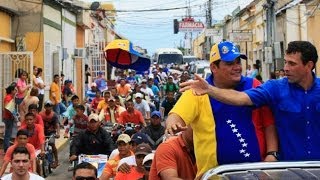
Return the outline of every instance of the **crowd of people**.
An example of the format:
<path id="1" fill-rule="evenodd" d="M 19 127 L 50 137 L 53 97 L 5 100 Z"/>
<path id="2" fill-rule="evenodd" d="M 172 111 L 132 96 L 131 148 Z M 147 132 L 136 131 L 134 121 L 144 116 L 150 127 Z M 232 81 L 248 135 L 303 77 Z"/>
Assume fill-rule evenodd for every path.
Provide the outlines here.
<path id="1" fill-rule="evenodd" d="M 246 71 L 246 77 L 242 75 L 241 59 L 247 59 L 246 55 L 241 54 L 234 43 L 226 41 L 214 45 L 211 50 L 210 63 L 211 76 L 204 80 L 196 74 L 194 81 L 188 71 L 171 73 L 169 68 L 155 64 L 148 73 L 138 74 L 133 70 L 116 70 L 115 84 L 110 85 L 102 72 L 92 82 L 86 80 L 86 95 L 82 103 L 74 89 L 71 81 L 67 80 L 62 84 L 63 77 L 56 74 L 50 88 L 49 99 L 44 99 L 43 90 L 45 86 L 41 77 L 42 69 L 35 67 L 31 85 L 27 84 L 28 74 L 22 71 L 17 82 L 11 84 L 6 90 L 3 118 L 5 125 L 4 149 L 6 154 L 0 173 L 1 177 L 10 161 L 13 167 L 11 176 L 19 176 L 14 167 L 25 165 L 25 171 L 19 175 L 41 178 L 32 173 L 39 173 L 38 156 L 43 156 L 45 152 L 44 145 L 45 137 L 52 135 L 60 139 L 60 130 L 64 130 L 64 138 L 70 138 L 70 151 L 69 162 L 77 161 L 81 154 L 92 155 L 104 154 L 109 156 L 103 171 L 99 173 L 96 168 L 88 163 L 82 163 L 74 167 L 73 178 L 81 177 L 95 179 L 99 175 L 101 179 L 185 179 L 199 179 L 206 171 L 219 165 L 248 162 L 267 162 L 287 160 L 316 160 L 320 158 L 318 140 L 318 124 L 316 118 L 319 114 L 317 107 L 319 101 L 318 80 L 313 72 L 318 57 L 316 49 L 311 43 L 304 41 L 289 42 L 286 53 L 284 70 L 279 70 L 279 78 L 269 80 L 262 84 L 256 77 L 259 72 L 256 64 L 253 71 Z M 59 167 L 59 157 L 55 142 L 51 140 L 54 156 L 51 168 Z M 11 147 L 10 144 L 12 134 L 16 139 Z M 88 66 L 86 75 L 91 76 Z"/>
<path id="2" fill-rule="evenodd" d="M 136 164 L 140 165 L 134 174 L 141 177 L 145 175 L 142 164 L 143 157 L 153 153 L 163 141 L 165 132 L 164 121 L 176 102 L 179 94 L 179 84 L 178 75 L 163 72 L 163 67 L 155 66 L 150 73 L 141 74 L 137 75 L 133 70 L 122 71 L 118 70 L 115 79 L 116 84 L 108 86 L 103 72 L 99 72 L 97 77 L 90 83 L 85 83 L 88 85 L 86 95 L 81 102 L 70 80 L 64 80 L 64 75 L 54 75 L 50 88 L 48 100 L 44 96 L 44 90 L 46 86 L 41 78 L 42 68 L 34 67 L 32 79 L 26 71 L 21 71 L 17 80 L 6 88 L 6 95 L 4 101 L 4 107 L 3 120 L 5 124 L 4 150 L 7 157 L 0 171 L 0 177 L 3 175 L 8 165 L 12 160 L 12 153 L 15 147 L 26 147 L 30 154 L 30 161 L 32 165 L 29 172 L 40 174 L 40 170 L 38 157 L 43 157 L 45 153 L 45 139 L 53 134 L 56 138 L 60 138 L 60 131 L 64 131 L 63 138 L 70 138 L 70 162 L 77 161 L 81 154 L 91 155 L 102 154 L 110 155 L 110 160 L 116 161 L 107 164 L 102 177 L 117 177 L 116 164 L 123 158 L 129 156 L 138 157 Z M 60 165 L 58 152 L 53 138 L 49 143 L 52 148 L 54 159 L 50 167 L 54 169 Z M 150 151 L 137 150 L 140 144 L 144 149 L 149 147 Z M 20 142 L 19 138 L 26 133 L 25 141 Z M 15 138 L 11 147 L 10 142 L 13 137 Z M 107 126 L 111 126 L 111 130 L 107 130 Z M 122 138 L 124 134 L 128 134 L 126 138 Z M 188 76 L 187 73 L 181 76 Z M 126 175 L 122 174 L 121 179 Z M 124 160 L 124 165 L 128 164 Z"/>

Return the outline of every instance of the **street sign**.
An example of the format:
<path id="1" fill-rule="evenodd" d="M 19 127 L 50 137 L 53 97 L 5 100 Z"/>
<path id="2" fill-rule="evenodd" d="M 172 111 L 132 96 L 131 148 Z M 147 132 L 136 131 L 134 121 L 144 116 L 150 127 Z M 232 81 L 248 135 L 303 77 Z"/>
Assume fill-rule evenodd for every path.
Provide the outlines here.
<path id="1" fill-rule="evenodd" d="M 202 31 L 204 28 L 204 24 L 201 22 L 200 21 L 196 22 L 192 19 L 194 18 L 185 18 L 183 21 L 179 22 L 179 31 L 182 32 L 191 32 Z"/>
<path id="2" fill-rule="evenodd" d="M 251 42 L 252 40 L 252 32 L 231 32 L 230 35 L 230 41 L 237 42 Z"/>
<path id="3" fill-rule="evenodd" d="M 222 30 L 212 29 L 206 29 L 205 31 L 205 35 L 206 37 L 215 36 L 222 34 Z"/>

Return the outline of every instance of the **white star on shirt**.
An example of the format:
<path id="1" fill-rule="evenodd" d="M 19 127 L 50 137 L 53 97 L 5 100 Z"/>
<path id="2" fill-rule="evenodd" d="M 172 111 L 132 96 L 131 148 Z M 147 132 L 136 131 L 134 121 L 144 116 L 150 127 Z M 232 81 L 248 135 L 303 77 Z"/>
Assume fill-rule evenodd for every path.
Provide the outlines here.
<path id="1" fill-rule="evenodd" d="M 246 150 L 245 149 L 241 149 L 239 152 L 242 154 L 243 152 L 244 154 Z"/>
<path id="2" fill-rule="evenodd" d="M 235 129 L 232 129 L 233 134 L 234 133 L 238 132 L 238 129 L 234 128 Z"/>
<path id="3" fill-rule="evenodd" d="M 238 140 L 240 141 L 238 142 L 242 142 L 241 143 L 245 141 L 246 140 L 242 138 Z"/>
<path id="4" fill-rule="evenodd" d="M 236 134 L 237 137 L 241 137 L 241 134 L 239 133 Z"/>
<path id="5" fill-rule="evenodd" d="M 247 143 L 243 143 L 242 146 L 243 147 L 247 147 L 248 144 Z"/>
<path id="6" fill-rule="evenodd" d="M 245 153 L 244 155 L 245 157 L 249 157 L 250 155 L 250 153 Z"/>
<path id="7" fill-rule="evenodd" d="M 226 124 L 229 124 L 233 121 L 229 119 L 230 120 L 225 121 L 228 123 Z"/>
<path id="8" fill-rule="evenodd" d="M 235 124 L 231 124 L 230 127 L 233 128 L 236 126 Z"/>

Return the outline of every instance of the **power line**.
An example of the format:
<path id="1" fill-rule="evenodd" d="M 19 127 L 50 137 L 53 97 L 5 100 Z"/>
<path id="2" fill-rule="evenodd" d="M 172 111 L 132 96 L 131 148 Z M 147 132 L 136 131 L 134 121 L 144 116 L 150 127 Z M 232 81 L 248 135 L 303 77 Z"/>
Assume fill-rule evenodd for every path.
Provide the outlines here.
<path id="1" fill-rule="evenodd" d="M 159 8 L 153 9 L 148 9 L 132 10 L 107 10 L 105 11 L 120 12 L 152 12 L 167 11 L 171 11 L 183 9 L 187 9 L 189 7 L 185 6 L 183 7 L 168 8 L 158 9 Z M 200 5 L 195 5 L 192 7 L 198 6 Z"/>

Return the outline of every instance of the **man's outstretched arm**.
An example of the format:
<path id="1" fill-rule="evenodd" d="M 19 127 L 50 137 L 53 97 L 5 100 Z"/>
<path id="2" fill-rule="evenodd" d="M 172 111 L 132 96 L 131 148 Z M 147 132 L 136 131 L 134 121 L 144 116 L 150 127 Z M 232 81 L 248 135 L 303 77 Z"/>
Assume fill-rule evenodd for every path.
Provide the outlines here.
<path id="1" fill-rule="evenodd" d="M 224 103 L 227 104 L 239 106 L 248 105 L 253 105 L 252 101 L 246 93 L 237 91 L 236 90 L 226 89 L 222 89 L 212 86 L 204 79 L 197 75 L 195 75 L 195 80 L 185 82 L 180 84 L 181 90 L 180 88 L 180 92 L 183 92 L 190 89 L 192 90 L 193 94 L 198 95 L 202 95 L 207 94 L 212 97 L 219 101 Z"/>

